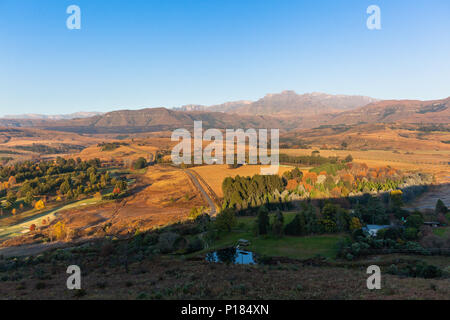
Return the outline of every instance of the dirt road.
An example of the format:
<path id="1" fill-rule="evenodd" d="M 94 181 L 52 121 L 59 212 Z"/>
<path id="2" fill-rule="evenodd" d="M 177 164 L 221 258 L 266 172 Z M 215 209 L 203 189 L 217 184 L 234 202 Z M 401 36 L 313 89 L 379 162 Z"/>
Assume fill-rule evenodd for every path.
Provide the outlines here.
<path id="1" fill-rule="evenodd" d="M 197 178 L 189 171 L 187 170 L 183 170 L 190 178 L 199 191 L 203 194 L 202 195 L 208 203 L 211 209 L 210 214 L 211 217 L 215 216 L 217 212 L 215 203 L 201 185 Z"/>

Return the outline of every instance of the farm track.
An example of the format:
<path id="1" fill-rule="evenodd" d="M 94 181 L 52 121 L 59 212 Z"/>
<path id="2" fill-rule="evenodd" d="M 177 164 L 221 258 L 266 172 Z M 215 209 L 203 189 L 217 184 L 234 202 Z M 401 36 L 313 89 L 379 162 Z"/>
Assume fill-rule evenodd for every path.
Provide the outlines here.
<path id="1" fill-rule="evenodd" d="M 197 179 L 203 183 L 203 184 L 208 190 L 210 194 L 215 202 L 215 203 L 219 208 L 221 205 L 221 200 L 218 196 L 210 186 L 204 179 L 201 175 L 196 172 L 197 171 L 187 169 L 187 171 L 191 172 Z"/>
<path id="2" fill-rule="evenodd" d="M 201 184 L 197 178 L 192 172 L 192 171 L 187 170 L 183 170 L 188 176 L 196 187 L 201 193 L 211 208 L 210 215 L 210 216 L 214 217 L 217 213 L 216 206 L 215 202 L 213 200 L 204 189 Z M 205 185 L 209 187 L 207 184 Z"/>

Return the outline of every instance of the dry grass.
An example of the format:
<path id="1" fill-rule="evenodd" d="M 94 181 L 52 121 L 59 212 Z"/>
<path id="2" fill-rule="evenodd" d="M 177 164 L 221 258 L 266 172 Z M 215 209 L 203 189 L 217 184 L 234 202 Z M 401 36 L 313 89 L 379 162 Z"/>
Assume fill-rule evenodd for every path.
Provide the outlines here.
<path id="1" fill-rule="evenodd" d="M 147 168 L 146 174 L 131 176 L 137 180 L 131 191 L 132 195 L 120 201 L 107 202 L 101 204 L 73 208 L 58 212 L 56 221 L 63 221 L 69 230 L 77 230 L 78 234 L 84 238 L 101 237 L 108 235 L 125 235 L 134 234 L 137 230 L 144 231 L 187 220 L 192 207 L 208 206 L 201 195 L 184 172 L 176 168 L 157 166 Z M 16 245 L 35 242 L 34 237 L 40 230 L 5 241 L 4 245 Z M 106 225 L 110 226 L 106 232 L 103 230 Z"/>
<path id="2" fill-rule="evenodd" d="M 95 254 L 87 256 L 83 259 L 83 273 L 82 286 L 85 294 L 81 299 L 185 299 L 192 300 L 203 299 L 224 300 L 228 299 L 243 300 L 279 299 L 294 300 L 326 299 L 337 300 L 345 299 L 372 300 L 384 299 L 388 300 L 403 299 L 449 299 L 450 279 L 432 280 L 413 278 L 402 278 L 385 274 L 382 278 L 382 290 L 367 290 L 366 283 L 367 276 L 365 268 L 349 269 L 330 267 L 314 267 L 300 264 L 283 264 L 276 266 L 248 266 L 212 264 L 201 261 L 182 261 L 162 257 L 155 260 L 129 264 L 127 273 L 120 257 L 110 255 L 103 257 Z M 52 263 L 39 263 L 40 274 L 36 272 L 36 266 L 26 266 L 9 275 L 8 280 L 1 283 L 0 299 L 77 299 L 74 291 L 67 290 L 65 285 L 67 277 L 67 261 L 56 261 Z M 24 277 L 18 280 L 9 279 L 19 273 Z M 36 290 L 38 282 L 40 290 Z"/>

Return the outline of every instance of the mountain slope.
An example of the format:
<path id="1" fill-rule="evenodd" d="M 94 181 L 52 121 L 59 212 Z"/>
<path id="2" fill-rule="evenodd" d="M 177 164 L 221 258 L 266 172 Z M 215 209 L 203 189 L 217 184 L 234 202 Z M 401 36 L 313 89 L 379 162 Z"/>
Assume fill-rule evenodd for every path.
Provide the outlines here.
<path id="1" fill-rule="evenodd" d="M 440 100 L 427 101 L 409 100 L 388 100 L 370 104 L 361 108 L 329 116 L 328 124 L 354 124 L 363 122 L 372 123 L 390 123 L 394 122 L 411 123 L 450 123 L 450 98 Z"/>
<path id="2" fill-rule="evenodd" d="M 33 126 L 45 129 L 83 133 L 130 133 L 173 130 L 179 128 L 184 128 L 189 129 L 193 127 L 195 121 L 203 121 L 203 128 L 216 128 L 220 129 L 233 128 L 295 128 L 295 121 L 278 119 L 273 117 L 261 116 L 238 116 L 230 114 L 215 112 L 199 112 L 195 111 L 191 112 L 178 111 L 162 108 L 149 108 L 140 110 L 128 110 L 116 111 L 89 118 L 59 121 L 48 121 L 34 122 Z"/>
<path id="3" fill-rule="evenodd" d="M 303 116 L 313 116 L 321 114 L 338 112 L 358 108 L 377 101 L 378 100 L 368 97 L 360 96 L 332 95 L 321 93 L 312 93 L 299 95 L 292 91 L 284 91 L 278 94 L 268 94 L 263 98 L 255 102 L 237 106 L 231 109 L 223 109 L 224 112 L 236 113 L 246 115 L 261 115 L 284 116 L 300 115 Z"/>

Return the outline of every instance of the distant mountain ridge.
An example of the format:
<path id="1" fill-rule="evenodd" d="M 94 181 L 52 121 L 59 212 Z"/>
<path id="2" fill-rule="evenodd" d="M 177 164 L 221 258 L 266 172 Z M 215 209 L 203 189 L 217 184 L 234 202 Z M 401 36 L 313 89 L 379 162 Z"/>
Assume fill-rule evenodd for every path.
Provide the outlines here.
<path id="1" fill-rule="evenodd" d="M 179 128 L 191 129 L 195 121 L 203 121 L 204 128 L 216 128 L 220 129 L 235 128 L 277 128 L 284 132 L 300 129 L 314 128 L 331 125 L 349 125 L 367 123 L 387 123 L 446 124 L 450 123 L 450 98 L 430 101 L 408 100 L 387 100 L 379 101 L 372 98 L 357 96 L 329 95 L 321 93 L 299 95 L 291 91 L 286 91 L 279 94 L 270 94 L 255 102 L 243 101 L 232 102 L 214 106 L 207 107 L 196 105 L 186 105 L 183 109 L 151 108 L 136 110 L 120 110 L 85 118 L 55 120 L 41 119 L 0 119 L 0 126 L 11 127 L 32 127 L 43 129 L 82 133 L 131 133 L 165 131 L 173 130 Z M 357 107 L 360 103 L 364 106 Z"/>
<path id="2" fill-rule="evenodd" d="M 275 94 L 268 94 L 263 98 L 255 102 L 237 107 L 232 110 L 225 111 L 230 112 L 247 115 L 261 115 L 284 116 L 300 115 L 305 116 L 311 116 L 328 113 L 332 113 L 359 108 L 379 100 L 370 97 L 360 96 L 338 95 L 333 95 L 322 93 L 308 93 L 300 95 L 293 91 L 285 91 Z"/>
<path id="3" fill-rule="evenodd" d="M 37 114 L 33 114 L 11 115 L 6 115 L 2 118 L 4 119 L 13 119 L 36 120 L 69 120 L 79 118 L 87 118 L 103 114 L 104 113 L 98 112 L 75 112 L 77 113 L 67 114 L 53 115 Z"/>
<path id="4" fill-rule="evenodd" d="M 287 90 L 280 93 L 274 94 L 268 94 L 264 97 L 254 102 L 245 100 L 239 101 L 229 102 L 222 104 L 210 106 L 198 105 L 193 104 L 174 109 L 181 111 L 204 111 L 230 113 L 235 113 L 243 115 L 258 115 L 287 116 L 294 115 L 298 116 L 300 111 L 305 116 L 309 116 L 321 114 L 339 112 L 358 108 L 380 100 L 369 97 L 352 95 L 334 95 L 323 93 L 314 93 L 298 94 L 294 91 Z"/>

